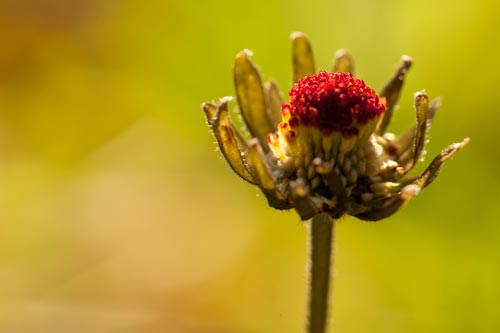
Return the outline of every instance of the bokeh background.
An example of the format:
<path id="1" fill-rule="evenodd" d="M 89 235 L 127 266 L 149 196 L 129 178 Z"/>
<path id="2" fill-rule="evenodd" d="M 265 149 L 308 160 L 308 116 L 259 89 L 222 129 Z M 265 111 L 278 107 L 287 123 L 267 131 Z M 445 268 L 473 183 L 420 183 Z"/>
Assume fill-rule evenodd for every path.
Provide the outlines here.
<path id="1" fill-rule="evenodd" d="M 270 210 L 259 192 L 234 175 L 218 152 L 200 109 L 201 102 L 233 94 L 232 62 L 238 50 L 250 48 L 266 79 L 275 78 L 285 93 L 291 86 L 290 32 L 303 30 L 313 42 L 317 68 L 329 69 L 335 50 L 348 47 L 357 59 L 357 75 L 376 88 L 383 86 L 404 53 L 415 59 L 392 128 L 398 133 L 413 123 L 412 93 L 425 88 L 430 96 L 442 96 L 444 102 L 431 131 L 428 157 L 436 155 L 444 146 L 470 136 L 472 142 L 447 165 L 435 183 L 396 215 L 378 224 L 363 223 L 349 217 L 340 220 L 337 231 L 333 324 L 336 332 L 500 332 L 500 275 L 499 146 L 500 6 L 497 0 L 345 1 L 200 1 L 0 0 L 0 332 L 73 332 L 270 333 L 303 331 L 305 307 L 306 228 L 294 213 Z"/>

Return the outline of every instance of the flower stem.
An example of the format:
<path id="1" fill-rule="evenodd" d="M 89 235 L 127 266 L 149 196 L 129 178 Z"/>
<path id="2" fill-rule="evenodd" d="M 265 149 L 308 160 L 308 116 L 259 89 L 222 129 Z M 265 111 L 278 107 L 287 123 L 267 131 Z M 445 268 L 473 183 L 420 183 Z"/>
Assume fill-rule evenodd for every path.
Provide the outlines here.
<path id="1" fill-rule="evenodd" d="M 327 328 L 328 309 L 329 301 L 329 288 L 331 272 L 333 264 L 333 250 L 334 228 L 335 221 L 326 214 L 320 214 L 315 216 L 310 220 L 309 231 L 309 292 L 307 322 L 307 333 L 325 333 Z"/>

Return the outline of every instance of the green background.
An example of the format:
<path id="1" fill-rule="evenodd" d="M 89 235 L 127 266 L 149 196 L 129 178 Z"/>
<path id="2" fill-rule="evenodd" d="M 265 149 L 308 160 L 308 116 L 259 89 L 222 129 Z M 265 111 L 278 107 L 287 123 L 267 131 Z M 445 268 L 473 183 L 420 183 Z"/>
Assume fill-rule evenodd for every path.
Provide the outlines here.
<path id="1" fill-rule="evenodd" d="M 234 175 L 217 150 L 200 109 L 202 102 L 233 94 L 232 63 L 237 51 L 250 48 L 266 79 L 275 78 L 285 93 L 291 85 L 290 33 L 303 30 L 312 40 L 317 68 L 329 69 L 334 52 L 344 46 L 356 57 L 357 75 L 378 90 L 393 72 L 403 53 L 415 59 L 391 129 L 398 133 L 414 122 L 412 94 L 424 88 L 431 97 L 443 96 L 443 104 L 432 126 L 426 163 L 445 146 L 469 136 L 472 142 L 446 165 L 436 182 L 394 216 L 379 223 L 364 223 L 349 217 L 340 220 L 337 230 L 333 323 L 336 332 L 498 332 L 500 328 L 500 282 L 499 142 L 500 6 L 495 0 L 349 1 L 116 1 L 1 0 L 0 5 L 0 332 L 200 332 L 270 333 L 303 331 L 305 310 L 306 228 L 294 212 L 280 212 L 267 207 L 260 192 Z"/>

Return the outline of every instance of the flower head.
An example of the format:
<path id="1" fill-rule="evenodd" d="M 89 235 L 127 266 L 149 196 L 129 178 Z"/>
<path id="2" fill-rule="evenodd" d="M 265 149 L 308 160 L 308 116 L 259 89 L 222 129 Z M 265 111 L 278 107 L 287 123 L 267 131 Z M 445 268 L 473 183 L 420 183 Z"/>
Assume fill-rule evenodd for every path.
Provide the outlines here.
<path id="1" fill-rule="evenodd" d="M 282 105 L 282 113 L 289 113 L 292 121 L 296 119 L 302 125 L 315 127 L 325 135 L 329 135 L 333 132 L 339 132 L 345 137 L 350 137 L 359 133 L 359 127 L 371 121 L 378 122 L 379 117 L 383 115 L 385 108 L 374 91 L 365 85 L 363 81 L 353 77 L 350 73 L 329 73 L 321 71 L 317 74 L 313 74 L 300 79 L 293 87 L 290 92 L 290 104 Z"/>
<path id="2" fill-rule="evenodd" d="M 281 112 L 283 120 L 278 126 L 278 132 L 269 134 L 267 138 L 268 143 L 275 156 L 279 158 L 282 163 L 290 159 L 295 160 L 301 157 L 309 156 L 314 152 L 320 158 L 335 156 L 339 150 L 344 154 L 357 146 L 362 146 L 373 132 L 385 110 L 385 105 L 371 88 L 367 87 L 363 81 L 353 77 L 350 73 L 329 73 L 321 71 L 317 74 L 312 74 L 298 80 L 289 93 L 290 103 L 281 105 Z"/>
<path id="3" fill-rule="evenodd" d="M 242 116 L 253 138 L 249 142 L 240 134 L 231 121 L 228 114 L 229 97 L 221 98 L 217 104 L 205 103 L 203 107 L 209 124 L 217 139 L 222 152 L 235 172 L 247 181 L 258 186 L 266 196 L 271 207 L 282 209 L 295 209 L 304 221 L 319 213 L 326 213 L 335 218 L 348 214 L 364 220 L 379 220 L 392 214 L 434 180 L 446 160 L 467 143 L 469 139 L 447 146 L 420 176 L 412 176 L 408 174 L 422 155 L 428 129 L 440 103 L 438 99 L 430 102 L 425 92 L 417 92 L 415 96 L 416 124 L 399 137 L 386 131 L 406 75 L 412 63 L 411 57 L 403 56 L 399 68 L 378 95 L 361 80 L 353 76 L 354 62 L 348 51 L 340 50 L 337 54 L 332 72 L 321 71 L 315 75 L 312 53 L 309 41 L 303 34 L 296 33 L 292 35 L 295 83 L 289 94 L 289 103 L 283 103 L 278 87 L 274 82 L 263 84 L 260 73 L 250 59 L 250 52 L 245 50 L 237 55 L 234 70 L 236 91 Z"/>

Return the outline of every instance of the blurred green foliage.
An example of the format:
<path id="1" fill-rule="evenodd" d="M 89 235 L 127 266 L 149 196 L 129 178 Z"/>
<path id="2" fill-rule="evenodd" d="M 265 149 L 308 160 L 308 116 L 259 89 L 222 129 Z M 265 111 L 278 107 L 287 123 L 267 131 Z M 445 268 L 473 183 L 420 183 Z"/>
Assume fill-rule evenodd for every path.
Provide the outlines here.
<path id="1" fill-rule="evenodd" d="M 447 165 L 439 179 L 399 213 L 384 222 L 369 224 L 346 218 L 340 222 L 337 234 L 333 324 L 338 332 L 498 332 L 500 328 L 500 224 L 497 166 L 500 158 L 497 103 L 500 49 L 499 2 L 494 0 L 352 1 L 197 1 L 0 0 L 0 318 L 0 332 L 302 332 L 305 305 L 306 229 L 295 214 L 270 210 L 256 190 L 238 179 L 218 154 L 199 107 L 203 101 L 234 94 L 231 73 L 235 53 L 249 47 L 266 78 L 276 78 L 285 93 L 291 85 L 290 32 L 303 30 L 313 42 L 317 68 L 329 68 L 336 48 L 347 47 L 356 56 L 358 76 L 374 87 L 380 87 L 393 71 L 403 53 L 415 59 L 392 127 L 397 133 L 413 123 L 412 93 L 425 88 L 430 96 L 443 96 L 443 105 L 433 125 L 427 156 L 434 156 L 446 145 L 470 135 L 472 142 Z"/>

